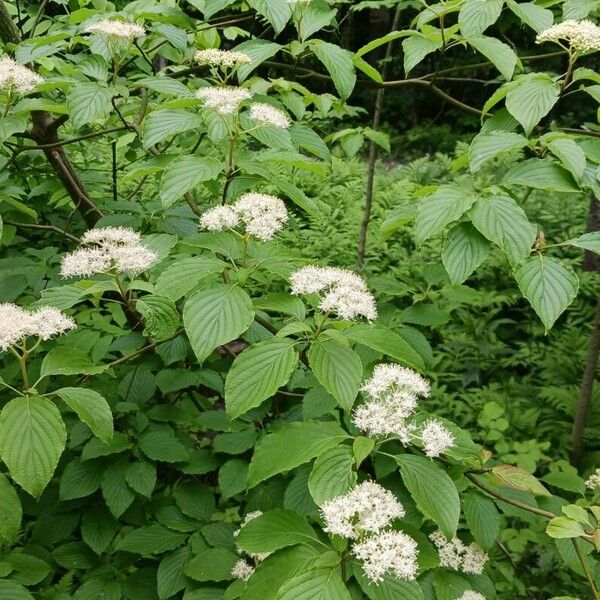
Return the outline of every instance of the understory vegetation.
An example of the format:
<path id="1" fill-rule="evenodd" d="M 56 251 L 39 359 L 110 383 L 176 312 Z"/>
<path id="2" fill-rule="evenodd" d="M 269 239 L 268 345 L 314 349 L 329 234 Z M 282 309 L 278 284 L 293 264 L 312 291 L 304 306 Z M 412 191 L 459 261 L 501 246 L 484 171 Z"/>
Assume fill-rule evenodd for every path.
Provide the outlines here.
<path id="1" fill-rule="evenodd" d="M 438 4 L 408 0 L 45 0 L 0 3 L 0 600 L 600 600 L 600 391 L 596 378 L 600 343 L 600 129 L 598 125 L 600 26 L 598 1 L 441 0 Z"/>

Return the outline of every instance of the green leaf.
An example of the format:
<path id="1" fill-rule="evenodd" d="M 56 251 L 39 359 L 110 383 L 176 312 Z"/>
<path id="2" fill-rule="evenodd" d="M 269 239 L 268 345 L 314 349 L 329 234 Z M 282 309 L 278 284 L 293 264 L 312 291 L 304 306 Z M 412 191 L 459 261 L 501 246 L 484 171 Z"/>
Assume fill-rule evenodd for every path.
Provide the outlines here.
<path id="1" fill-rule="evenodd" d="M 445 241 L 442 256 L 442 261 L 450 279 L 453 284 L 462 284 L 485 259 L 489 253 L 490 245 L 486 238 L 479 233 L 472 223 L 458 223 L 449 233 Z"/>
<path id="2" fill-rule="evenodd" d="M 289 510 L 276 509 L 267 512 L 247 523 L 241 530 L 236 540 L 236 544 L 246 552 L 251 553 L 273 552 L 282 548 L 298 544 L 313 542 L 319 538 L 307 521 L 294 512 Z"/>
<path id="3" fill-rule="evenodd" d="M 523 127 L 528 136 L 542 118 L 547 115 L 559 98 L 560 92 L 560 86 L 549 75 L 537 73 L 520 77 L 515 80 L 515 85 L 510 88 L 506 95 L 506 107 L 509 112 Z"/>
<path id="4" fill-rule="evenodd" d="M 79 417 L 79 418 L 89 426 L 93 434 L 109 445 L 113 437 L 113 419 L 111 409 L 104 397 L 96 391 L 87 388 L 79 387 L 61 388 L 55 392 Z"/>
<path id="5" fill-rule="evenodd" d="M 185 534 L 172 531 L 161 525 L 155 524 L 138 528 L 124 535 L 114 548 L 118 551 L 125 551 L 146 556 L 153 554 L 160 554 L 164 552 L 172 550 L 180 546 L 185 540 L 187 536 Z"/>
<path id="6" fill-rule="evenodd" d="M 460 515 L 460 500 L 456 486 L 444 469 L 429 459 L 408 454 L 396 456 L 403 481 L 421 513 L 428 518 L 434 521 L 447 538 L 453 537 L 456 532 Z"/>
<path id="7" fill-rule="evenodd" d="M 243 289 L 235 285 L 220 284 L 194 294 L 186 302 L 183 312 L 183 322 L 191 344 L 199 362 L 203 362 L 218 346 L 228 343 L 237 338 L 249 328 L 254 319 L 254 311 L 251 299 Z"/>
<path id="8" fill-rule="evenodd" d="M 240 83 L 246 80 L 251 73 L 262 63 L 276 54 L 282 47 L 280 44 L 260 39 L 252 39 L 244 42 L 235 47 L 234 50 L 247 54 L 253 60 L 249 64 L 240 66 L 236 71 L 237 76 Z"/>
<path id="9" fill-rule="evenodd" d="M 485 162 L 503 153 L 518 151 L 527 145 L 528 141 L 525 137 L 519 134 L 507 131 L 497 130 L 498 131 L 483 132 L 478 134 L 473 140 L 469 149 L 469 159 L 471 172 L 476 173 Z"/>
<path id="10" fill-rule="evenodd" d="M 549 28 L 553 24 L 554 16 L 551 10 L 542 7 L 532 2 L 517 2 L 513 0 L 508 0 L 507 5 L 512 12 L 524 23 L 533 29 L 537 34 Z"/>
<path id="11" fill-rule="evenodd" d="M 288 580 L 279 590 L 275 600 L 351 600 L 351 597 L 338 572 L 337 569 L 331 569 L 324 568 L 307 571 Z"/>
<path id="12" fill-rule="evenodd" d="M 113 94 L 112 90 L 98 83 L 90 82 L 82 82 L 74 85 L 67 95 L 66 104 L 69 114 L 70 123 L 76 127 L 80 127 L 86 124 L 98 121 L 104 121 L 108 117 L 112 110 L 111 101 Z"/>
<path id="13" fill-rule="evenodd" d="M 207 181 L 215 180 L 221 172 L 222 166 L 221 162 L 211 158 L 202 158 L 195 156 L 183 156 L 174 161 L 164 171 L 161 179 L 160 196 L 163 207 L 167 208 L 171 206 L 186 193 L 202 182 Z"/>
<path id="14" fill-rule="evenodd" d="M 577 193 L 581 191 L 570 173 L 558 164 L 548 159 L 539 159 L 533 158 L 521 162 L 512 167 L 505 175 L 503 180 L 503 184 L 523 185 L 532 188 L 560 192 L 568 192 Z"/>
<path id="15" fill-rule="evenodd" d="M 499 484 L 536 495 L 550 496 L 550 494 L 537 478 L 523 469 L 512 465 L 497 465 L 492 468 L 491 475 Z"/>
<path id="16" fill-rule="evenodd" d="M 468 43 L 492 62 L 508 81 L 512 78 L 517 62 L 517 56 L 511 47 L 497 39 L 492 37 L 482 36 L 467 37 Z M 473 3 L 486 4 L 489 0 L 471 0 Z"/>
<path id="17" fill-rule="evenodd" d="M 458 21 L 460 28 L 462 34 L 467 37 L 472 36 L 478 36 L 484 32 L 487 28 L 496 22 L 501 13 L 503 5 L 503 0 L 466 0 L 462 5 L 459 12 Z"/>
<path id="18" fill-rule="evenodd" d="M 136 492 L 148 498 L 150 498 L 155 487 L 157 478 L 156 467 L 146 462 L 139 461 L 137 462 L 129 463 L 125 475 L 126 482 Z"/>
<path id="19" fill-rule="evenodd" d="M 590 232 L 576 238 L 567 241 L 568 244 L 593 252 L 600 254 L 600 232 Z"/>
<path id="20" fill-rule="evenodd" d="M 563 20 L 569 20 L 567 19 L 578 20 L 585 19 L 591 12 L 597 10 L 598 6 L 596 0 L 566 0 L 563 5 Z"/>
<path id="21" fill-rule="evenodd" d="M 372 583 L 364 574 L 361 567 L 354 567 L 354 574 L 362 590 L 370 600 L 424 600 L 424 595 L 418 582 L 414 581 L 403 581 L 388 573 L 384 575 L 383 580 L 377 583 Z"/>
<path id="22" fill-rule="evenodd" d="M 311 43 L 311 48 L 316 57 L 320 60 L 331 76 L 338 93 L 343 100 L 347 99 L 353 91 L 356 81 L 356 75 L 352 57 L 352 53 L 334 44 L 314 39 Z"/>
<path id="23" fill-rule="evenodd" d="M 225 265 L 222 261 L 213 256 L 199 256 L 195 257 L 189 257 L 177 260 L 163 271 L 159 276 L 155 285 L 155 294 L 169 298 L 174 302 L 178 300 L 195 287 L 203 279 L 211 275 L 221 273 Z"/>
<path id="24" fill-rule="evenodd" d="M 128 509 L 135 497 L 133 493 L 127 484 L 125 476 L 128 466 L 126 460 L 121 459 L 111 463 L 105 470 L 103 474 L 101 486 L 102 494 L 107 505 L 114 517 L 118 518 Z"/>
<path id="25" fill-rule="evenodd" d="M 374 325 L 359 324 L 350 327 L 343 331 L 344 336 L 356 342 L 374 350 L 382 353 L 403 364 L 419 370 L 424 370 L 424 365 L 423 360 L 415 348 L 399 334 L 389 329 Z"/>
<path id="26" fill-rule="evenodd" d="M 211 548 L 201 552 L 184 567 L 184 573 L 189 577 L 197 581 L 224 581 L 232 579 L 231 570 L 240 557 L 232 551 L 221 548 Z"/>
<path id="27" fill-rule="evenodd" d="M 467 524 L 477 543 L 486 550 L 492 547 L 500 533 L 501 518 L 497 508 L 493 501 L 487 497 L 475 492 L 464 495 L 463 506 L 464 513 Z"/>
<path id="28" fill-rule="evenodd" d="M 192 558 L 191 552 L 187 547 L 183 547 L 164 557 L 159 565 L 157 573 L 157 589 L 159 600 L 165 600 L 170 598 L 185 588 L 188 582 L 184 573 L 184 569 L 186 565 Z"/>
<path id="29" fill-rule="evenodd" d="M 145 455 L 154 460 L 168 463 L 185 461 L 189 459 L 189 453 L 177 438 L 172 430 L 168 429 L 165 430 L 145 432 L 139 439 L 139 445 Z"/>
<path id="30" fill-rule="evenodd" d="M 297 365 L 299 356 L 293 339 L 276 337 L 264 340 L 251 346 L 236 357 L 227 375 L 225 383 L 225 400 L 228 417 L 233 419 L 260 405 L 267 399 L 274 395 L 280 387 L 286 384 Z"/>
<path id="31" fill-rule="evenodd" d="M 21 502 L 15 490 L 6 477 L 0 473 L 0 540 L 11 544 L 16 541 L 21 526 L 22 514 L 22 509 Z"/>
<path id="32" fill-rule="evenodd" d="M 56 346 L 47 353 L 42 362 L 40 373 L 40 378 L 44 378 L 51 375 L 75 375 L 80 374 L 91 375 L 104 372 L 108 367 L 104 365 L 95 366 L 87 355 L 77 348 L 64 346 Z"/>
<path id="33" fill-rule="evenodd" d="M 246 489 L 247 476 L 249 464 L 245 460 L 239 459 L 231 459 L 223 464 L 219 470 L 219 487 L 223 498 L 230 498 Z"/>
<path id="34" fill-rule="evenodd" d="M 546 528 L 546 533 L 551 537 L 556 539 L 575 538 L 584 536 L 585 532 L 580 523 L 566 516 L 560 516 L 550 520 Z"/>
<path id="35" fill-rule="evenodd" d="M 443 44 L 441 36 L 431 39 L 426 37 L 419 33 L 415 33 L 402 42 L 404 54 L 404 68 L 407 76 L 413 68 L 419 64 L 427 55 L 441 48 Z"/>
<path id="36" fill-rule="evenodd" d="M 311 346 L 308 352 L 308 359 L 310 367 L 319 382 L 331 395 L 335 397 L 341 407 L 346 411 L 350 411 L 360 387 L 362 379 L 363 366 L 359 356 L 350 348 L 335 339 L 317 339 Z"/>
<path id="37" fill-rule="evenodd" d="M 262 481 L 280 473 L 290 470 L 307 462 L 338 445 L 348 437 L 347 433 L 334 422 L 299 422 L 290 424 L 262 438 L 256 446 L 248 474 L 248 487 L 253 487 Z"/>
<path id="38" fill-rule="evenodd" d="M 184 98 L 193 98 L 194 96 L 191 90 L 181 82 L 168 76 L 157 76 L 153 77 L 147 77 L 135 81 L 135 86 L 142 86 L 162 94 Z"/>
<path id="39" fill-rule="evenodd" d="M 536 227 L 528 221 L 527 216 L 518 204 L 510 197 L 503 195 L 497 195 L 477 200 L 471 213 L 472 223 L 485 237 L 505 250 L 512 262 L 517 262 L 528 256 L 536 237 L 537 231 Z"/>
<path id="40" fill-rule="evenodd" d="M 291 9 L 287 0 L 247 0 L 248 4 L 253 8 L 261 15 L 265 17 L 273 27 L 275 34 L 279 34 L 288 22 L 291 17 Z"/>
<path id="41" fill-rule="evenodd" d="M 215 510 L 215 501 L 212 489 L 206 485 L 198 481 L 187 481 L 178 485 L 173 494 L 177 505 L 183 514 L 199 521 L 209 520 Z"/>
<path id="42" fill-rule="evenodd" d="M 587 164 L 585 152 L 573 139 L 567 138 L 558 138 L 550 141 L 547 145 L 550 151 L 558 158 L 565 168 L 571 172 L 575 179 L 579 181 L 583 176 Z"/>
<path id="43" fill-rule="evenodd" d="M 527 259 L 515 267 L 513 274 L 522 293 L 529 302 L 544 324 L 547 332 L 562 312 L 569 306 L 576 296 L 579 283 L 578 277 L 571 267 L 553 258 L 539 254 Z"/>
<path id="44" fill-rule="evenodd" d="M 35 600 L 33 596 L 22 586 L 10 581 L 0 580 L 0 600 Z"/>
<path id="45" fill-rule="evenodd" d="M 83 541 L 99 556 L 106 551 L 113 539 L 119 527 L 117 522 L 109 511 L 103 506 L 88 509 L 82 516 L 81 531 Z"/>
<path id="46" fill-rule="evenodd" d="M 143 147 L 148 148 L 154 146 L 163 140 L 175 134 L 182 133 L 194 129 L 198 129 L 202 127 L 202 119 L 196 114 L 188 111 L 176 109 L 166 109 L 152 112 L 143 120 L 141 129 L 142 133 Z"/>
<path id="47" fill-rule="evenodd" d="M 66 443 L 66 430 L 59 411 L 55 404 L 48 399 L 37 396 L 26 396 L 13 399 L 5 405 L 0 414 L 0 456 L 8 468 L 11 476 L 23 489 L 36 498 L 40 497 L 53 475 Z"/>
<path id="48" fill-rule="evenodd" d="M 61 475 L 60 481 L 59 496 L 60 500 L 69 500 L 81 498 L 91 495 L 98 490 L 101 484 L 102 476 L 102 467 L 95 461 L 87 461 L 81 462 L 77 460 L 72 460 L 65 468 Z"/>
<path id="49" fill-rule="evenodd" d="M 316 504 L 320 506 L 327 500 L 344 494 L 354 487 L 357 479 L 356 474 L 353 470 L 354 458 L 352 447 L 346 445 L 342 445 L 333 448 L 323 453 L 316 459 L 310 474 L 308 482 L 309 491 Z"/>
<path id="50" fill-rule="evenodd" d="M 415 225 L 415 232 L 417 243 L 420 244 L 439 233 L 450 223 L 460 218 L 466 211 L 470 209 L 476 199 L 476 197 L 461 189 L 453 186 L 440 186 L 436 192 L 423 198 L 418 207 Z"/>
<path id="51" fill-rule="evenodd" d="M 142 316 L 144 320 L 144 333 L 154 341 L 163 341 L 172 337 L 176 332 L 179 326 L 179 315 L 175 303 L 171 299 L 157 295 L 145 295 L 136 302 L 136 309 Z"/>

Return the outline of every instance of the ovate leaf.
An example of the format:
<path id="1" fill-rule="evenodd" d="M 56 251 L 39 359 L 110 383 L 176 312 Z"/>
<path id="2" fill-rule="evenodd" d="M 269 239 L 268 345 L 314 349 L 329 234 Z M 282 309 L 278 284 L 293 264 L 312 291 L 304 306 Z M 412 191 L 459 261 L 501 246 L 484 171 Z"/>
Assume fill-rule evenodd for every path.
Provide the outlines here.
<path id="1" fill-rule="evenodd" d="M 196 257 L 189 257 L 177 260 L 163 271 L 159 276 L 155 285 L 155 291 L 158 295 L 167 297 L 174 301 L 178 300 L 197 285 L 204 278 L 212 274 L 221 273 L 224 267 L 224 263 L 215 257 L 211 256 L 198 256 Z"/>
<path id="2" fill-rule="evenodd" d="M 106 400 L 102 395 L 95 391 L 84 387 L 72 387 L 68 388 L 63 388 L 55 392 L 79 417 L 79 418 L 89 426 L 93 434 L 107 444 L 111 443 L 113 436 L 113 419 L 111 410 Z"/>
<path id="3" fill-rule="evenodd" d="M 254 318 L 254 311 L 252 301 L 245 291 L 238 286 L 221 284 L 198 292 L 189 298 L 184 307 L 183 316 L 184 325 L 192 347 L 199 361 L 203 362 L 212 352 L 217 347 L 232 341 L 248 329 Z"/>
<path id="4" fill-rule="evenodd" d="M 443 43 L 441 36 L 431 39 L 419 33 L 415 33 L 410 37 L 404 40 L 402 43 L 404 54 L 404 67 L 406 75 L 429 54 L 437 50 L 442 47 Z"/>
<path id="5" fill-rule="evenodd" d="M 323 64 L 331 76 L 338 93 L 343 100 L 347 99 L 353 91 L 356 81 L 356 75 L 354 66 L 352 53 L 334 44 L 317 40 L 312 40 L 311 47 L 315 55 Z"/>
<path id="6" fill-rule="evenodd" d="M 148 148 L 153 146 L 172 135 L 199 128 L 202 126 L 202 120 L 197 114 L 183 110 L 178 110 L 166 109 L 164 110 L 154 111 L 147 116 L 142 123 L 142 138 L 144 148 Z"/>
<path id="7" fill-rule="evenodd" d="M 189 191 L 202 182 L 216 179 L 221 171 L 222 166 L 220 162 L 211 158 L 202 158 L 195 156 L 183 156 L 174 161 L 169 166 L 163 173 L 161 180 L 160 196 L 163 207 L 167 208 Z"/>
<path id="8" fill-rule="evenodd" d="M 276 393 L 278 389 L 287 383 L 298 362 L 298 353 L 295 347 L 295 341 L 289 338 L 281 338 L 277 337 L 268 339 L 251 346 L 236 357 L 227 375 L 225 386 L 225 398 L 227 413 L 230 418 L 236 418 L 253 408 L 259 406 L 262 402 Z"/>
<path id="9" fill-rule="evenodd" d="M 513 0 L 508 0 L 507 5 L 512 12 L 537 33 L 538 33 L 548 28 L 553 24 L 554 16 L 551 10 L 544 8 L 532 2 L 517 2 Z"/>
<path id="10" fill-rule="evenodd" d="M 499 484 L 518 490 L 528 492 L 535 495 L 551 496 L 550 494 L 537 478 L 522 468 L 511 465 L 497 465 L 492 468 L 491 475 Z"/>
<path id="11" fill-rule="evenodd" d="M 9 481 L 4 475 L 0 474 L 0 541 L 11 543 L 15 541 L 21 528 L 22 512 L 21 502 L 15 490 Z"/>
<path id="12" fill-rule="evenodd" d="M 472 172 L 478 171 L 485 162 L 503 153 L 519 151 L 529 142 L 525 137 L 519 134 L 506 131 L 499 130 L 479 133 L 473 140 L 469 149 L 469 156 L 470 168 Z"/>
<path id="13" fill-rule="evenodd" d="M 179 326 L 179 314 L 173 300 L 168 298 L 156 295 L 145 295 L 136 302 L 136 309 L 141 314 L 144 321 L 144 331 L 153 341 L 162 341 L 171 338 L 176 332 Z"/>
<path id="14" fill-rule="evenodd" d="M 340 575 L 336 569 L 317 569 L 308 571 L 294 577 L 285 583 L 280 589 L 275 600 L 351 600 L 351 596 L 343 582 Z"/>
<path id="15" fill-rule="evenodd" d="M 463 510 L 467 524 L 477 543 L 486 550 L 492 546 L 500 533 L 501 518 L 497 508 L 493 501 L 489 498 L 476 492 L 472 492 L 464 495 L 463 506 Z"/>
<path id="16" fill-rule="evenodd" d="M 321 455 L 316 459 L 309 477 L 308 486 L 312 497 L 316 504 L 320 506 L 327 500 L 346 493 L 356 485 L 356 474 L 353 470 L 354 458 L 352 447 L 346 445 L 342 445 L 331 449 Z"/>
<path id="17" fill-rule="evenodd" d="M 465 37 L 474 36 L 478 36 L 484 32 L 487 28 L 496 22 L 501 13 L 503 5 L 503 0 L 466 0 L 462 5 L 460 9 L 458 20 L 461 32 Z"/>
<path id="18" fill-rule="evenodd" d="M 109 115 L 111 111 L 111 100 L 113 93 L 110 89 L 98 83 L 92 82 L 82 82 L 74 85 L 68 93 L 66 102 L 69 113 L 70 121 L 75 127 L 79 127 L 83 125 L 97 121 L 104 121 Z"/>
<path id="19" fill-rule="evenodd" d="M 560 192 L 569 192 L 576 193 L 581 191 L 570 172 L 553 161 L 548 159 L 539 159 L 533 158 L 518 163 L 507 172 L 503 180 L 505 184 L 523 185 L 532 188 Z"/>
<path id="20" fill-rule="evenodd" d="M 579 280 L 572 268 L 556 259 L 539 254 L 525 260 L 516 267 L 513 274 L 522 293 L 529 302 L 544 324 L 547 332 L 556 320 L 575 298 L 578 290 Z"/>
<path id="21" fill-rule="evenodd" d="M 593 252 L 600 254 L 600 232 L 590 232 L 576 238 L 567 241 L 568 244 Z"/>
<path id="22" fill-rule="evenodd" d="M 460 514 L 460 500 L 456 486 L 444 469 L 429 459 L 409 454 L 404 454 L 396 457 L 404 484 L 410 493 L 418 508 L 425 516 L 435 522 L 447 538 L 455 536 Z"/>
<path id="23" fill-rule="evenodd" d="M 444 245 L 442 256 L 442 261 L 450 279 L 453 284 L 459 284 L 466 280 L 485 259 L 489 253 L 491 243 L 469 223 L 458 223 L 449 233 Z"/>
<path id="24" fill-rule="evenodd" d="M 258 442 L 250 465 L 248 476 L 248 483 L 251 488 L 264 480 L 284 471 L 288 471 L 311 460 L 339 444 L 349 435 L 334 422 L 301 422 L 290 424 L 273 433 L 267 435 Z"/>
<path id="25" fill-rule="evenodd" d="M 547 115 L 557 101 L 560 94 L 559 85 L 549 75 L 537 73 L 520 77 L 515 80 L 515 85 L 510 88 L 506 95 L 506 107 L 509 112 L 523 127 L 528 136 L 543 117 Z"/>
<path id="26" fill-rule="evenodd" d="M 517 61 L 517 56 L 511 47 L 497 39 L 493 37 L 483 36 L 473 36 L 467 38 L 469 44 L 491 61 L 508 81 L 512 78 Z M 488 0 L 472 0 L 473 2 L 481 4 L 486 4 Z"/>
<path id="27" fill-rule="evenodd" d="M 66 443 L 66 429 L 56 405 L 48 399 L 37 396 L 27 396 L 14 399 L 7 403 L 0 414 L 0 456 L 8 468 L 12 478 L 24 489 L 33 496 L 38 498 L 52 477 Z"/>

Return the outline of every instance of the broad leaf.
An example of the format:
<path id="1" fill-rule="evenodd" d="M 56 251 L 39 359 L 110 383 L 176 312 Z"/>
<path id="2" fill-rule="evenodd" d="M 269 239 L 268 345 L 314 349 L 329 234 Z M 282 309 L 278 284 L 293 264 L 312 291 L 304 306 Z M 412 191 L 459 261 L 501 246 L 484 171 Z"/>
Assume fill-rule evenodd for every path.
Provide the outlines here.
<path id="1" fill-rule="evenodd" d="M 113 437 L 113 419 L 111 410 L 105 398 L 96 391 L 82 387 L 73 387 L 69 388 L 62 388 L 55 392 L 79 417 L 79 418 L 89 426 L 93 434 L 100 438 L 104 443 L 110 444 Z"/>
<path id="2" fill-rule="evenodd" d="M 168 137 L 172 135 L 195 129 L 199 129 L 202 125 L 202 119 L 196 114 L 188 111 L 182 110 L 165 109 L 152 112 L 144 119 L 142 126 L 142 137 L 144 148 L 152 147 Z"/>
<path id="3" fill-rule="evenodd" d="M 103 121 L 108 117 L 112 110 L 111 101 L 113 94 L 112 90 L 98 83 L 90 82 L 82 82 L 75 84 L 67 95 L 67 108 L 69 112 L 70 121 L 76 127 L 97 121 Z"/>
<path id="4" fill-rule="evenodd" d="M 482 235 L 469 223 L 458 223 L 449 233 L 444 245 L 442 256 L 442 261 L 450 279 L 453 284 L 462 284 L 485 259 L 489 253 L 490 247 L 488 240 Z"/>
<path id="5" fill-rule="evenodd" d="M 504 77 L 508 80 L 512 78 L 517 61 L 517 56 L 512 48 L 494 37 L 480 36 L 467 37 L 469 44 L 491 61 L 498 69 Z M 486 4 L 488 0 L 471 0 L 472 2 L 480 4 Z"/>
<path id="6" fill-rule="evenodd" d="M 337 569 L 329 569 L 323 568 L 309 571 L 296 576 L 285 583 L 280 589 L 275 600 L 351 600 L 351 597 L 338 572 Z"/>
<path id="7" fill-rule="evenodd" d="M 494 131 L 479 133 L 473 140 L 469 149 L 469 159 L 471 171 L 474 172 L 478 171 L 485 162 L 503 153 L 518 151 L 528 144 L 528 140 L 523 136 L 516 133 L 499 130 Z"/>
<path id="8" fill-rule="evenodd" d="M 506 107 L 509 112 L 523 127 L 528 136 L 542 118 L 547 115 L 559 98 L 560 92 L 559 85 L 547 74 L 531 74 L 515 79 L 515 85 L 510 88 L 506 95 Z"/>
<path id="9" fill-rule="evenodd" d="M 484 32 L 487 28 L 496 22 L 501 13 L 503 5 L 503 0 L 466 0 L 462 5 L 459 12 L 458 21 L 460 28 L 462 34 L 467 37 L 472 36 L 478 36 Z"/>
<path id="10" fill-rule="evenodd" d="M 298 353 L 295 347 L 296 342 L 289 338 L 281 338 L 277 337 L 268 339 L 251 346 L 236 357 L 227 375 L 225 386 L 225 396 L 226 408 L 229 418 L 236 418 L 253 408 L 258 406 L 268 398 L 274 395 L 278 389 L 287 383 L 298 362 Z"/>
<path id="11" fill-rule="evenodd" d="M 202 158 L 195 156 L 182 156 L 169 165 L 169 167 L 164 171 L 161 179 L 160 196 L 163 207 L 167 208 L 174 204 L 175 201 L 202 182 L 216 179 L 220 173 L 223 165 L 217 160 L 210 158 Z"/>
<path id="12" fill-rule="evenodd" d="M 344 494 L 354 487 L 357 479 L 356 474 L 353 470 L 354 458 L 353 449 L 345 444 L 333 448 L 320 455 L 315 461 L 308 480 L 308 486 L 312 497 L 316 504 L 320 506 L 327 500 Z"/>
<path id="13" fill-rule="evenodd" d="M 486 550 L 492 547 L 500 533 L 501 518 L 497 508 L 491 499 L 476 492 L 472 492 L 465 495 L 463 501 L 463 508 L 465 517 L 467 524 L 477 543 Z"/>
<path id="14" fill-rule="evenodd" d="M 351 53 L 348 51 L 336 45 L 318 40 L 314 40 L 311 44 L 312 51 L 315 55 L 323 64 L 332 77 L 335 86 L 338 93 L 343 100 L 347 99 L 353 91 L 356 81 L 356 75 Z"/>
<path id="15" fill-rule="evenodd" d="M 520 289 L 542 321 L 548 331 L 563 311 L 569 306 L 576 296 L 579 283 L 578 277 L 572 268 L 556 259 L 539 254 L 525 260 L 514 269 L 514 276 Z"/>
<path id="16" fill-rule="evenodd" d="M 404 68 L 407 76 L 413 68 L 419 64 L 427 55 L 441 48 L 443 44 L 441 36 L 431 39 L 419 33 L 415 33 L 402 42 L 404 54 Z"/>
<path id="17" fill-rule="evenodd" d="M 66 429 L 56 405 L 48 399 L 37 396 L 24 396 L 13 399 L 5 405 L 0 414 L 0 456 L 8 468 L 12 478 L 24 489 L 36 498 L 40 496 L 53 475 L 66 443 Z"/>
<path id="18" fill-rule="evenodd" d="M 600 254 L 600 232 L 590 232 L 576 238 L 567 241 L 568 244 L 593 252 Z"/>
<path id="19" fill-rule="evenodd" d="M 554 20 L 554 16 L 551 10 L 542 7 L 532 2 L 517 2 L 513 0 L 508 0 L 507 5 L 512 12 L 521 19 L 521 21 L 529 26 L 538 34 L 551 26 Z"/>
<path id="20" fill-rule="evenodd" d="M 155 293 L 161 296 L 164 296 L 174 301 L 178 300 L 195 287 L 201 280 L 210 275 L 221 273 L 225 267 L 224 263 L 215 257 L 211 256 L 198 256 L 196 257 L 188 257 L 177 260 L 163 271 L 159 276 L 155 285 Z"/>
<path id="21" fill-rule="evenodd" d="M 22 509 L 21 502 L 15 490 L 6 477 L 0 473 L 0 541 L 11 543 L 16 541 L 21 526 L 22 514 Z"/>
<path id="22" fill-rule="evenodd" d="M 581 191 L 570 173 L 552 160 L 532 158 L 518 163 L 507 172 L 503 180 L 504 184 L 522 185 L 532 188 L 560 192 L 569 192 L 576 193 Z"/>
<path id="23" fill-rule="evenodd" d="M 157 295 L 145 295 L 136 302 L 136 309 L 142 315 L 144 322 L 144 333 L 154 341 L 162 341 L 171 338 L 176 332 L 179 327 L 180 319 L 175 303 L 171 299 Z"/>

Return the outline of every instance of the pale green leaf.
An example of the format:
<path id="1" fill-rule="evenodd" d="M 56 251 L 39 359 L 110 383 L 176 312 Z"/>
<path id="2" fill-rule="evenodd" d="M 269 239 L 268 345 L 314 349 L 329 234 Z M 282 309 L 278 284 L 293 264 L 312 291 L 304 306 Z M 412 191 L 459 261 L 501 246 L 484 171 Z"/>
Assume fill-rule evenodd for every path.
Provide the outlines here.
<path id="1" fill-rule="evenodd" d="M 328 499 L 345 494 L 356 485 L 357 476 L 353 470 L 354 458 L 352 447 L 345 445 L 340 445 L 329 450 L 320 455 L 315 461 L 308 480 L 308 487 L 311 495 L 316 504 L 320 506 Z"/>
<path id="2" fill-rule="evenodd" d="M 113 419 L 111 410 L 106 400 L 102 395 L 95 391 L 84 387 L 68 387 L 60 389 L 55 392 L 79 417 L 80 419 L 88 425 L 92 433 L 104 442 L 110 444 L 113 437 Z"/>
<path id="3" fill-rule="evenodd" d="M 442 255 L 442 261 L 450 279 L 453 284 L 462 284 L 485 259 L 489 253 L 490 245 L 487 239 L 482 235 L 469 223 L 458 223 L 449 233 L 444 243 Z"/>

